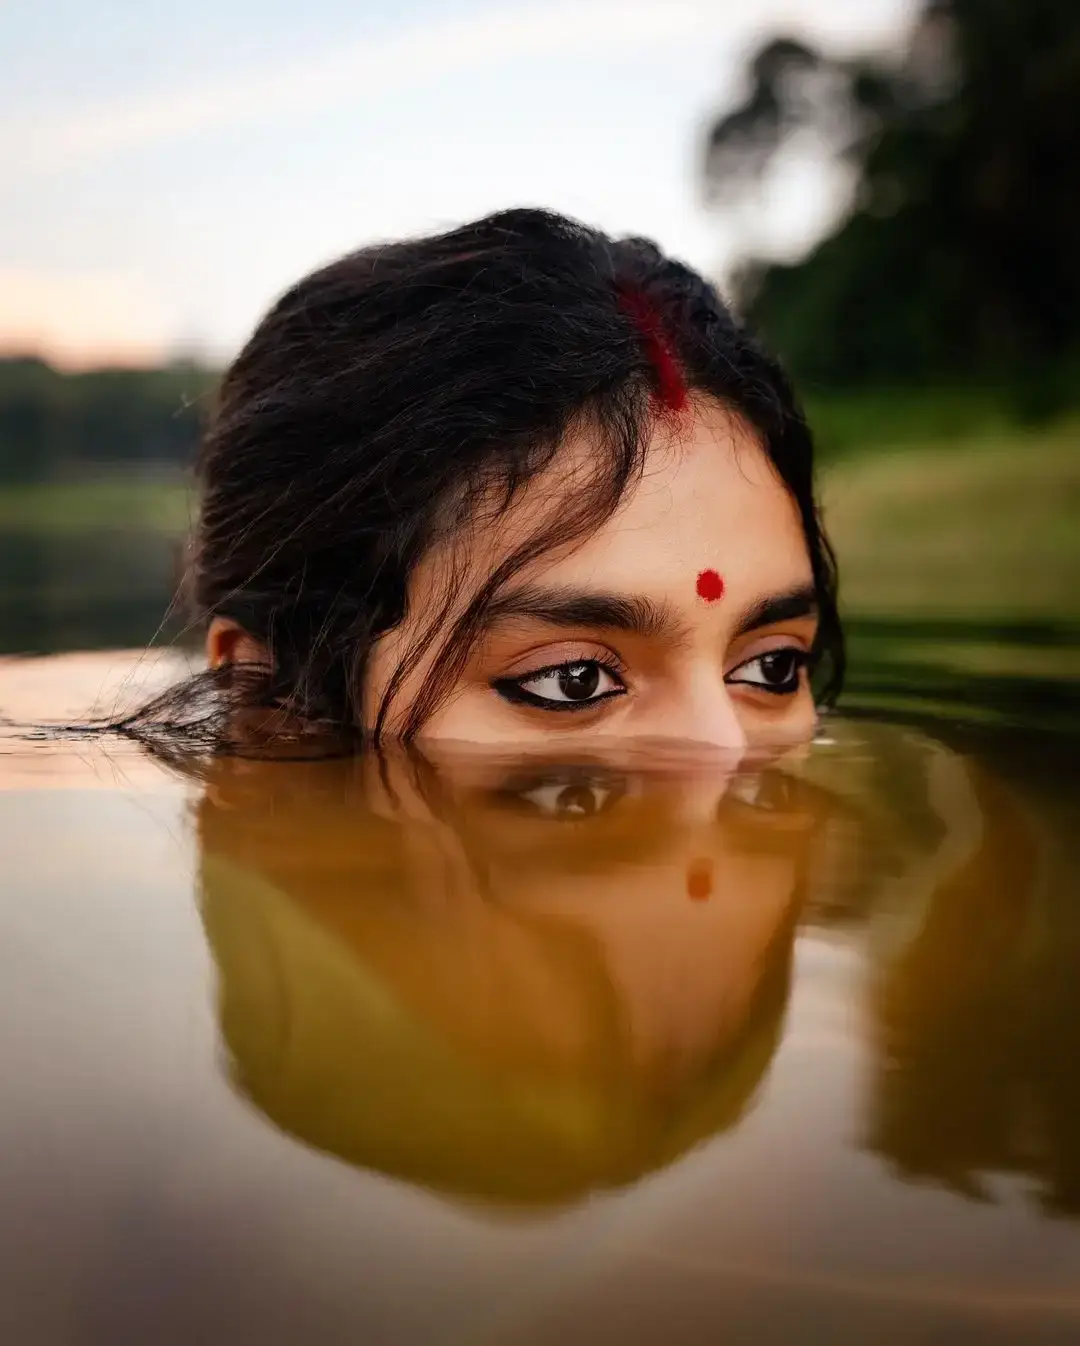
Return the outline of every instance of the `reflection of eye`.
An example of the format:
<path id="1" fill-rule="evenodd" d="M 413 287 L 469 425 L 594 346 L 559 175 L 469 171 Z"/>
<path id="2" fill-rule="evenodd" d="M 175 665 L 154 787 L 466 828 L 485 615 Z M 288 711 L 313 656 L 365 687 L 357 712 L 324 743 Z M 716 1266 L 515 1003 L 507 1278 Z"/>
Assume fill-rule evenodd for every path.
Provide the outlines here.
<path id="1" fill-rule="evenodd" d="M 582 819 L 592 817 L 603 811 L 613 800 L 616 794 L 612 787 L 593 782 L 578 781 L 574 782 L 555 782 L 542 785 L 520 794 L 518 798 L 531 804 L 544 816 L 565 819 Z"/>
<path id="2" fill-rule="evenodd" d="M 613 808 L 627 792 L 628 782 L 623 775 L 590 767 L 565 765 L 540 772 L 531 772 L 526 776 L 505 783 L 496 793 L 496 798 L 518 809 L 524 808 L 530 813 L 561 821 L 577 821 L 592 818 Z"/>
<path id="3" fill-rule="evenodd" d="M 728 788 L 728 796 L 750 807 L 756 807 L 762 794 L 762 779 L 760 774 L 753 775 L 741 775 L 733 777 Z"/>
<path id="4" fill-rule="evenodd" d="M 727 684 L 751 686 L 776 695 L 789 695 L 799 691 L 801 670 L 809 663 L 809 656 L 806 651 L 796 647 L 786 647 L 769 651 L 743 663 L 726 676 Z"/>
<path id="5" fill-rule="evenodd" d="M 580 709 L 625 693 L 625 686 L 616 671 L 596 660 L 582 660 L 544 668 L 517 679 L 500 679 L 493 683 L 494 690 L 508 700 L 556 711 Z"/>
<path id="6" fill-rule="evenodd" d="M 795 797 L 795 783 L 780 770 L 735 775 L 731 780 L 728 789 L 728 798 L 761 812 L 779 812 L 792 807 Z"/>

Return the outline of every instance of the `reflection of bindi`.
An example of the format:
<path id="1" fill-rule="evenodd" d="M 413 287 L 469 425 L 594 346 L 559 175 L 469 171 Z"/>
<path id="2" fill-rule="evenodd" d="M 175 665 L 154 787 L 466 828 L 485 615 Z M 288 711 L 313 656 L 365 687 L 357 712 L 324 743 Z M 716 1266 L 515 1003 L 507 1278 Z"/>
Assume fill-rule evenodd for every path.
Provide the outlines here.
<path id="1" fill-rule="evenodd" d="M 687 892 L 690 899 L 698 901 L 706 900 L 711 896 L 712 888 L 712 866 L 709 860 L 694 860 L 687 872 Z"/>
<path id="2" fill-rule="evenodd" d="M 696 587 L 697 594 L 706 601 L 710 602 L 718 600 L 723 596 L 725 586 L 722 578 L 714 569 L 707 569 L 700 572 L 697 578 Z"/>

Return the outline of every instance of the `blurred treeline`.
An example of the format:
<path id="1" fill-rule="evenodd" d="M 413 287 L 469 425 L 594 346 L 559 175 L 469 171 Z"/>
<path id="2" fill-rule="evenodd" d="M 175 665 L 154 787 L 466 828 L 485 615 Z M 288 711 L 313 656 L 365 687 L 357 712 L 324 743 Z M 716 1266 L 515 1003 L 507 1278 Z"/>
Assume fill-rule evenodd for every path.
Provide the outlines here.
<path id="1" fill-rule="evenodd" d="M 183 360 L 158 369 L 108 369 L 63 374 L 38 358 L 0 359 L 0 482 L 35 482 L 84 477 L 110 464 L 131 471 L 154 473 L 189 465 L 207 400 L 216 378 L 215 372 Z"/>
<path id="2" fill-rule="evenodd" d="M 750 257 L 734 278 L 735 300 L 792 369 L 827 452 L 887 443 L 943 442 L 961 435 L 996 434 L 1012 424 L 1056 416 L 1080 405 L 1080 5 L 1076 0 L 926 0 L 904 51 L 842 60 L 788 37 L 768 41 L 749 62 L 747 99 L 718 119 L 710 135 L 704 174 L 718 209 L 749 199 L 779 156 L 811 138 L 824 143 L 849 166 L 853 185 L 851 210 L 808 256 L 794 265 Z M 189 463 L 215 373 L 186 362 L 152 370 L 108 370 L 64 375 L 31 358 L 0 361 L 0 483 L 47 481 L 97 474 L 106 463 L 144 471 Z"/>
<path id="3" fill-rule="evenodd" d="M 907 46 L 900 52 L 844 60 L 785 36 L 764 43 L 750 63 L 747 98 L 715 121 L 709 139 L 704 178 L 717 208 L 748 202 L 781 155 L 809 142 L 824 144 L 849 167 L 853 188 L 851 210 L 834 231 L 803 259 L 792 264 L 748 258 L 734 282 L 741 308 L 785 359 L 804 391 L 918 390 L 925 398 L 945 389 L 956 406 L 965 390 L 1029 419 L 1054 414 L 1080 402 L 1080 4 L 1076 0 L 925 0 Z"/>

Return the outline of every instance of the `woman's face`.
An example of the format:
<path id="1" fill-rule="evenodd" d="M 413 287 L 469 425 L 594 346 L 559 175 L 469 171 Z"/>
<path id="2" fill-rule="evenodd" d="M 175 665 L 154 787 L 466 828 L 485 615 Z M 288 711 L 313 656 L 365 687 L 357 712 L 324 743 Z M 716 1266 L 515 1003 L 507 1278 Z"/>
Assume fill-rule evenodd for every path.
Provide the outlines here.
<path id="1" fill-rule="evenodd" d="M 609 520 L 585 542 L 546 554 L 516 574 L 502 592 L 464 668 L 421 732 L 426 739 L 528 745 L 589 740 L 663 740 L 746 751 L 809 739 L 816 719 L 806 668 L 817 627 L 812 570 L 796 505 L 748 425 L 714 403 L 698 402 L 677 433 L 660 422 L 648 448 L 644 474 Z M 372 720 L 400 660 L 419 642 L 426 651 L 394 697 L 388 730 L 401 723 L 422 688 L 450 624 L 501 561 L 558 518 L 597 456 L 585 433 L 570 440 L 508 510 L 476 520 L 465 533 L 432 549 L 411 578 L 406 622 L 378 642 L 368 667 L 364 716 Z"/>

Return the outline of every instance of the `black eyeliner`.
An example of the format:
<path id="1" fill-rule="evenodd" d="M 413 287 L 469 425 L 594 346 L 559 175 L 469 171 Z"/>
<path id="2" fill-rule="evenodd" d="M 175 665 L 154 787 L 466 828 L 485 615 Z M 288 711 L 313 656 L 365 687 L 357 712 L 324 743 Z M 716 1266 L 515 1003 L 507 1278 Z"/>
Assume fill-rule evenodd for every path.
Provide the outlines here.
<path id="1" fill-rule="evenodd" d="M 605 701 L 624 695 L 626 691 L 625 685 L 614 691 L 610 691 L 583 701 L 559 701 L 539 696 L 524 690 L 520 683 L 588 664 L 594 664 L 622 683 L 622 676 L 619 670 L 599 660 L 585 659 L 566 661 L 538 668 L 516 678 L 501 678 L 492 680 L 490 686 L 498 694 L 510 702 L 550 711 L 582 711 L 590 709 Z"/>
<path id="2" fill-rule="evenodd" d="M 557 701 L 535 695 L 526 691 L 513 681 L 500 679 L 491 683 L 492 688 L 501 696 L 508 701 L 549 711 L 581 711 L 590 709 L 608 700 L 625 695 L 625 688 L 606 693 L 583 701 Z"/>

